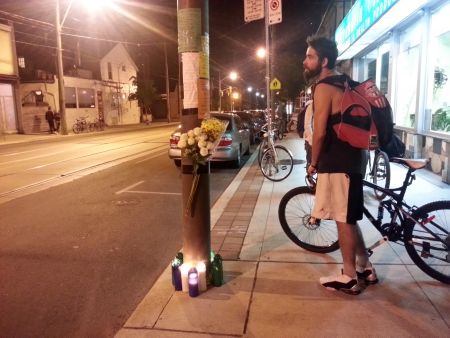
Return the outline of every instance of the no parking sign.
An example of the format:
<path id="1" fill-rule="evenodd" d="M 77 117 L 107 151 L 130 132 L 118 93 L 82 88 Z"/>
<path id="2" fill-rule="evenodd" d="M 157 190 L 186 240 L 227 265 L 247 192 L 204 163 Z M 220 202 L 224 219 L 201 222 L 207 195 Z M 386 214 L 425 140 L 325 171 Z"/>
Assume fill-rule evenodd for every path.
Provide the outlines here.
<path id="1" fill-rule="evenodd" d="M 269 16 L 269 24 L 276 24 L 281 22 L 282 20 L 282 5 L 281 0 L 269 0 L 268 8 Z"/>

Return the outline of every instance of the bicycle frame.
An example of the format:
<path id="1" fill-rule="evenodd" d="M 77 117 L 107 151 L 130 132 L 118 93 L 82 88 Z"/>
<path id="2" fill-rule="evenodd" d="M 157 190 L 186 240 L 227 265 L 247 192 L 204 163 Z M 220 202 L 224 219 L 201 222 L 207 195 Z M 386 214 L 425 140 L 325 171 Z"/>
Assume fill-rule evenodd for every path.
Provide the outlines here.
<path id="1" fill-rule="evenodd" d="M 395 188 L 391 188 L 387 189 L 376 185 L 363 179 L 363 185 L 373 189 L 378 190 L 386 194 L 391 199 L 385 199 L 380 202 L 378 208 L 378 214 L 376 218 L 372 215 L 365 205 L 363 207 L 363 213 L 384 238 L 384 241 L 378 241 L 368 249 L 370 256 L 372 253 L 372 249 L 383 243 L 385 240 L 391 240 L 388 233 L 383 227 L 382 221 L 383 219 L 384 209 L 386 209 L 390 215 L 390 221 L 387 230 L 391 230 L 393 226 L 398 225 L 402 226 L 402 232 L 407 220 L 408 219 L 421 226 L 427 233 L 440 242 L 444 244 L 444 240 L 432 233 L 426 226 L 427 223 L 431 223 L 437 227 L 440 228 L 437 224 L 434 223 L 432 218 L 422 222 L 414 218 L 411 211 L 416 210 L 415 206 L 411 207 L 403 200 L 408 186 L 411 185 L 415 177 L 413 169 L 408 169 L 408 171 L 401 187 Z M 400 237 L 392 241 L 396 242 L 404 238 Z M 397 222 L 397 217 L 399 218 L 400 222 Z"/>

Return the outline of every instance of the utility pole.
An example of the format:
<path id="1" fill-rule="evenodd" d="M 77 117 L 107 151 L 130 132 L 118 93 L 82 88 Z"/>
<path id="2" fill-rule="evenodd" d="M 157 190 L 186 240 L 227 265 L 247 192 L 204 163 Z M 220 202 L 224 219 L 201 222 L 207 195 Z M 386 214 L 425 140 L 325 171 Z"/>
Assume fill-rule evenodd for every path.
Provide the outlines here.
<path id="1" fill-rule="evenodd" d="M 55 6 L 56 8 L 56 20 L 55 25 L 56 29 L 57 51 L 56 50 L 57 57 L 57 67 L 59 102 L 59 109 L 61 117 L 61 131 L 63 135 L 68 135 L 67 126 L 67 120 L 65 106 L 64 78 L 63 69 L 62 51 L 61 32 L 61 28 L 63 24 L 72 3 L 70 1 L 69 7 L 66 11 L 64 18 L 62 22 L 60 20 L 60 5 L 59 0 L 56 0 Z"/>
<path id="2" fill-rule="evenodd" d="M 167 117 L 167 122 L 169 123 L 171 122 L 170 109 L 170 92 L 169 79 L 168 64 L 167 51 L 166 42 L 164 42 L 164 49 L 165 63 L 165 67 L 166 87 L 166 97 Z"/>
<path id="3" fill-rule="evenodd" d="M 195 127 L 199 126 L 209 109 L 209 33 L 208 0 L 178 0 L 178 50 L 182 62 L 183 94 L 183 106 L 181 120 L 183 133 Z M 210 217 L 210 169 L 209 162 L 205 165 L 200 165 L 197 172 L 200 177 L 191 212 L 186 214 L 185 210 L 193 182 L 193 162 L 189 159 L 182 156 L 182 181 L 183 225 L 183 247 L 184 261 L 189 264 L 194 264 L 203 261 L 209 270 L 210 256 Z"/>

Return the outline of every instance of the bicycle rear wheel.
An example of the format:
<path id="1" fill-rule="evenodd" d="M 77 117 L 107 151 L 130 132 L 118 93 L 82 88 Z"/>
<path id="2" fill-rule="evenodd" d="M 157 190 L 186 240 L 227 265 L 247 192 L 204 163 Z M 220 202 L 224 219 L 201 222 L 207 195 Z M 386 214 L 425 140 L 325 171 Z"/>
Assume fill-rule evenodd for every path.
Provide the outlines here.
<path id="1" fill-rule="evenodd" d="M 75 134 L 79 134 L 81 132 L 81 128 L 79 124 L 77 123 L 75 123 L 72 128 L 72 129 Z"/>
<path id="2" fill-rule="evenodd" d="M 263 175 L 268 179 L 276 182 L 284 180 L 285 178 L 289 176 L 293 169 L 293 158 L 289 151 L 283 146 L 277 145 L 273 148 L 269 147 L 263 154 L 260 167 Z"/>
<path id="3" fill-rule="evenodd" d="M 419 223 L 416 223 L 410 219 L 407 220 L 406 227 L 404 231 L 404 241 L 405 247 L 410 257 L 419 268 L 427 274 L 435 279 L 450 285 L 450 201 L 439 201 L 426 204 L 414 211 L 412 215 Z"/>
<path id="4" fill-rule="evenodd" d="M 390 166 L 389 159 L 386 153 L 382 151 L 379 151 L 374 160 L 374 165 L 372 170 L 373 170 L 371 174 L 372 182 L 377 185 L 388 189 L 390 184 Z M 381 191 L 374 189 L 375 197 L 379 200 L 383 200 L 387 195 Z"/>
<path id="5" fill-rule="evenodd" d="M 309 251 L 320 253 L 327 253 L 335 251 L 339 248 L 337 228 L 335 221 L 329 220 L 321 220 L 317 219 L 314 221 L 311 217 L 311 213 L 314 205 L 315 197 L 315 191 L 307 187 L 297 187 L 287 192 L 280 201 L 278 212 L 279 219 L 282 229 L 291 240 L 299 246 Z"/>

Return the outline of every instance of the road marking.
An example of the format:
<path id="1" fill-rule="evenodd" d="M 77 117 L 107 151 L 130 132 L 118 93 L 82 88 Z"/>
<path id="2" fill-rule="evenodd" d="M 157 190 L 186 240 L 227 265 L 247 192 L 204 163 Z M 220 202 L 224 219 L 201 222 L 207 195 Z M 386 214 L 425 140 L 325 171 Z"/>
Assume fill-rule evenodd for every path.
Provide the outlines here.
<path id="1" fill-rule="evenodd" d="M 144 191 L 140 191 L 134 190 L 136 191 L 130 190 L 126 190 L 128 191 L 123 191 L 129 193 L 145 194 L 149 194 L 166 195 L 181 195 L 181 193 L 176 193 L 164 192 L 160 192 Z"/>
<path id="2" fill-rule="evenodd" d="M 141 184 L 146 181 L 140 181 L 127 187 L 121 190 L 116 192 L 115 194 L 117 194 L 117 195 L 122 193 L 125 192 L 129 191 L 129 189 L 131 189 Z"/>
<path id="3" fill-rule="evenodd" d="M 146 194 L 167 195 L 181 195 L 181 193 L 161 192 L 149 191 L 131 190 L 132 189 L 145 182 L 146 181 L 140 181 L 127 187 L 123 189 L 116 192 L 115 194 L 118 195 L 123 193 L 127 193 Z"/>

